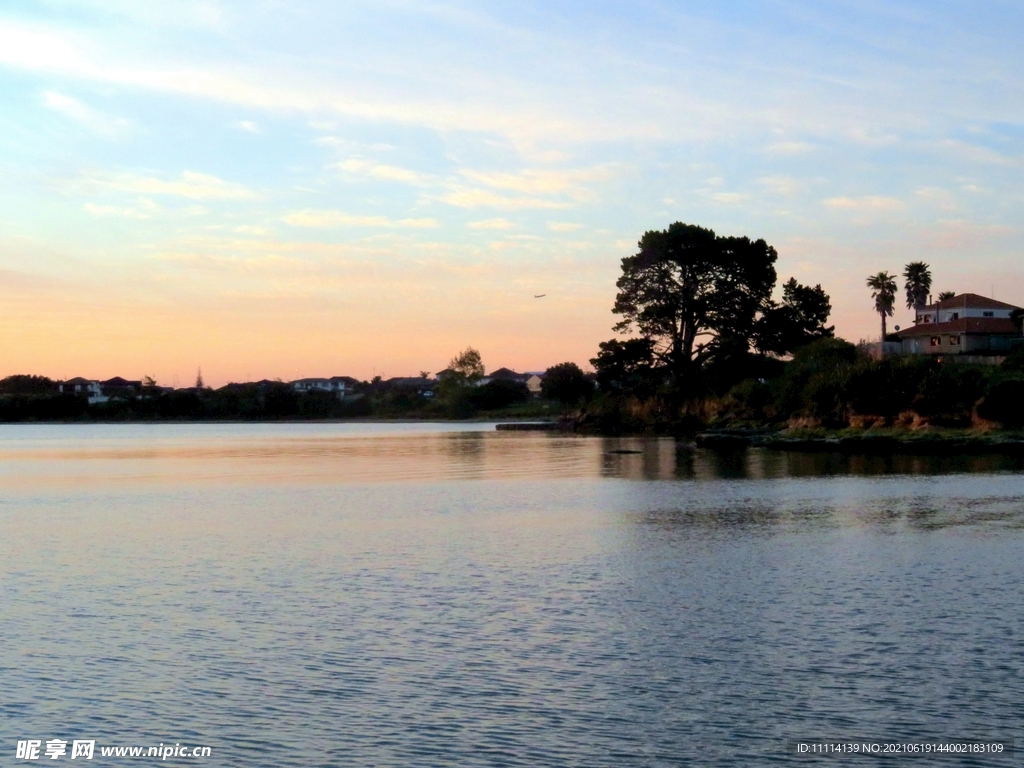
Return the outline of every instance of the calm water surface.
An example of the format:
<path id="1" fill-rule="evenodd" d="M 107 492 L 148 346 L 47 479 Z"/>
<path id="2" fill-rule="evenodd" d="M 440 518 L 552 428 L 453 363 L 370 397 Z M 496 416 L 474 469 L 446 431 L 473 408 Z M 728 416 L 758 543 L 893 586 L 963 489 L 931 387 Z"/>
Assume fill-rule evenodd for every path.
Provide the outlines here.
<path id="1" fill-rule="evenodd" d="M 692 450 L 667 439 L 598 439 L 538 433 L 497 433 L 487 424 L 0 426 L 0 764 L 14 763 L 18 739 L 96 739 L 95 765 L 125 763 L 99 757 L 98 745 L 208 744 L 211 759 L 166 761 L 232 766 L 556 766 L 780 765 L 799 762 L 785 751 L 789 738 L 1018 738 L 1024 713 L 1024 474 L 1019 463 L 997 457 L 860 459 L 751 451 L 730 456 Z M 1020 758 L 954 758 L 897 760 L 918 765 L 1020 765 Z M 865 758 L 836 764 L 888 764 Z"/>

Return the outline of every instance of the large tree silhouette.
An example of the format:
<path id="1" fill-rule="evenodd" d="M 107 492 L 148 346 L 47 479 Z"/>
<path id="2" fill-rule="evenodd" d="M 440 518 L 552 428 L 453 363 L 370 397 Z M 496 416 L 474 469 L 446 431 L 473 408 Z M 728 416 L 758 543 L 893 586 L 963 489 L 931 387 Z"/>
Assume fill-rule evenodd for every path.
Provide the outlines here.
<path id="1" fill-rule="evenodd" d="M 758 313 L 768 307 L 776 279 L 776 251 L 762 239 L 752 241 L 746 237 L 718 237 L 713 230 L 677 222 L 664 231 L 648 231 L 642 236 L 637 254 L 622 259 L 622 275 L 617 282 L 618 292 L 613 310 L 623 318 L 614 328 L 623 333 L 635 328 L 650 343 L 654 354 L 677 382 L 698 368 L 718 350 L 735 348 L 740 339 L 745 349 L 753 334 Z"/>

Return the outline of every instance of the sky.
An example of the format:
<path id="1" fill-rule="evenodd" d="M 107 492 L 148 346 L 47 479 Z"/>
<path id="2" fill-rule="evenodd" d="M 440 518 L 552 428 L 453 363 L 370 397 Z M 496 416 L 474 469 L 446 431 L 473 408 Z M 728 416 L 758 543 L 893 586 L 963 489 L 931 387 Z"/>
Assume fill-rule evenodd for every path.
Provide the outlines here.
<path id="1" fill-rule="evenodd" d="M 1024 305 L 1021 238 L 1024 221 L 1024 3 L 1004 1 L 763 0 L 574 2 L 267 0 L 28 0 L 0 5 L 0 376 L 27 372 L 61 378 L 155 377 L 162 385 L 191 385 L 200 366 L 206 383 L 314 376 L 386 377 L 439 371 L 464 346 L 479 348 L 486 366 L 536 371 L 567 360 L 587 368 L 599 342 L 613 337 L 615 281 L 643 232 L 681 221 L 767 241 L 777 249 L 780 284 L 791 276 L 829 292 L 837 334 L 854 341 L 879 333 L 865 277 L 921 259 L 932 265 L 934 291 L 973 292 Z M 901 307 L 889 325 L 910 322 L 911 313 Z"/>

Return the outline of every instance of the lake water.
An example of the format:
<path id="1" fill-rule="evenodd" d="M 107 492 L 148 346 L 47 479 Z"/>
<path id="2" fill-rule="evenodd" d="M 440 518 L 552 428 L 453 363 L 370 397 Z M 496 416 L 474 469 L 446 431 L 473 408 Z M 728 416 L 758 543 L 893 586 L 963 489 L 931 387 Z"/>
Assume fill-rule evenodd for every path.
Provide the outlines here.
<path id="1" fill-rule="evenodd" d="M 221 766 L 750 766 L 804 763 L 786 752 L 788 739 L 905 740 L 1010 739 L 1020 735 L 1024 703 L 1024 476 L 1019 463 L 997 457 L 868 459 L 751 452 L 724 456 L 690 449 L 669 439 L 606 439 L 545 433 L 501 433 L 488 424 L 285 424 L 273 425 L 0 425 L 0 764 L 31 764 L 14 759 L 19 740 L 68 740 L 96 740 L 95 765 L 125 762 L 100 756 L 101 745 L 206 745 L 212 757 L 167 760 Z M 1019 765 L 1006 756 L 901 758 L 915 765 Z M 879 764 L 864 757 L 826 764 Z"/>

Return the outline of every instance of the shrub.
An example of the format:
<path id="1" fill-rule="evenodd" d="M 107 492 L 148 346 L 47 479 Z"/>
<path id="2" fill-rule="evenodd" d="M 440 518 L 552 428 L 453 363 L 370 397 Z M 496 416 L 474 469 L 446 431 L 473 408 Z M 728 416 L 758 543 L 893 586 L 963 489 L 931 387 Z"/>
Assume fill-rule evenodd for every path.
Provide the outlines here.
<path id="1" fill-rule="evenodd" d="M 773 418 L 775 409 L 769 407 L 772 401 L 772 390 L 769 384 L 758 379 L 747 379 L 734 386 L 725 396 L 723 404 L 727 418 L 731 420 L 749 420 L 754 421 Z"/>
<path id="2" fill-rule="evenodd" d="M 483 410 L 494 410 L 507 407 L 513 404 L 528 401 L 531 395 L 525 383 L 518 381 L 503 379 L 495 379 L 482 386 L 475 388 L 472 393 L 472 400 L 477 407 Z"/>
<path id="3" fill-rule="evenodd" d="M 57 383 L 46 377 L 33 375 L 13 375 L 0 380 L 0 394 L 19 395 L 34 395 L 55 394 L 57 390 Z"/>
<path id="4" fill-rule="evenodd" d="M 977 366 L 955 364 L 953 365 L 937 365 L 927 372 L 920 383 L 917 397 L 913 401 L 912 410 L 919 415 L 928 417 L 932 424 L 950 426 L 965 426 L 970 424 L 973 407 L 984 394 L 990 370 Z"/>
<path id="5" fill-rule="evenodd" d="M 978 407 L 978 415 L 986 419 L 1001 422 L 1005 427 L 1018 428 L 1024 426 L 1024 380 L 1016 379 L 1010 379 L 994 384 Z"/>
<path id="6" fill-rule="evenodd" d="M 546 372 L 541 385 L 542 392 L 545 397 L 555 400 L 565 406 L 573 406 L 590 399 L 594 393 L 594 386 L 592 382 L 575 363 L 566 362 L 550 367 Z"/>

